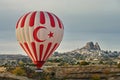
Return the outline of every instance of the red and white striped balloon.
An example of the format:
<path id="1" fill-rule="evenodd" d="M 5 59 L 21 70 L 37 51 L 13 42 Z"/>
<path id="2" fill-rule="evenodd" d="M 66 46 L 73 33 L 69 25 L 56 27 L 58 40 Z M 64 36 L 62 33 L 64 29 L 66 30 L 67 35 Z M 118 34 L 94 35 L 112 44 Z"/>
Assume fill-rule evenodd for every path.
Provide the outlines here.
<path id="1" fill-rule="evenodd" d="M 35 65 L 36 63 L 37 68 L 41 68 L 42 66 L 50 55 L 56 50 L 62 40 L 63 35 L 64 31 L 64 29 L 63 25 L 61 21 L 57 16 L 52 13 L 41 11 L 32 11 L 34 12 L 30 12 L 22 16 L 18 21 L 16 25 L 16 33 L 17 39 L 21 46 L 27 54 L 32 60 L 34 63 Z"/>

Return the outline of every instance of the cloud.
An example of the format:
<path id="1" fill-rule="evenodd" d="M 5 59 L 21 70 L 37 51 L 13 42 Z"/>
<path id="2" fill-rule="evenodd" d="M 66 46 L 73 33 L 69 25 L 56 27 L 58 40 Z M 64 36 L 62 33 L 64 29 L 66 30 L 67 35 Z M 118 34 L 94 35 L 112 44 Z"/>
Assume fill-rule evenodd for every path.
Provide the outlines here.
<path id="1" fill-rule="evenodd" d="M 3 0 L 5 1 L 0 1 L 1 2 L 0 5 L 2 6 L 0 10 L 2 9 L 5 10 L 23 11 L 39 10 L 43 10 L 52 11 L 52 12 L 68 14 L 68 13 L 71 14 L 79 14 L 77 15 L 81 14 L 94 13 L 109 12 L 119 12 L 120 10 L 120 4 L 119 6 L 120 2 L 117 0 L 112 1 L 114 0 L 51 0 L 53 1 L 49 0 L 36 0 L 32 1 L 26 0 L 22 0 L 18 1 L 14 0 Z"/>
<path id="2" fill-rule="evenodd" d="M 17 21 L 20 16 L 27 12 L 31 11 L 40 10 L 53 12 L 54 14 L 58 15 L 63 22 L 65 27 L 65 33 L 64 38 L 62 43 L 61 48 L 57 49 L 60 51 L 60 50 L 64 51 L 65 49 L 68 50 L 73 48 L 76 46 L 78 46 L 78 42 L 81 41 L 80 43 L 82 43 L 81 45 L 87 41 L 91 40 L 96 41 L 101 41 L 105 44 L 111 44 L 112 42 L 112 40 L 116 40 L 116 43 L 120 41 L 119 35 L 120 33 L 120 23 L 119 25 L 120 17 L 120 1 L 118 0 L 30 0 L 32 1 L 28 0 L 1 0 L 0 3 L 1 7 L 0 8 L 1 13 L 0 14 L 0 39 L 1 47 L 0 45 L 1 50 L 15 50 L 13 49 L 17 46 L 16 45 L 15 26 Z M 74 43 L 74 45 L 73 46 L 69 43 Z M 111 38 L 114 37 L 114 39 Z M 13 42 L 12 43 L 12 44 L 9 43 Z"/>
<path id="3" fill-rule="evenodd" d="M 119 33 L 120 29 L 119 25 L 120 26 L 119 22 L 120 20 L 120 16 L 115 14 L 116 15 L 112 14 L 114 15 L 91 15 L 87 16 L 89 15 L 79 16 L 72 16 L 66 17 L 62 20 L 65 20 L 63 21 L 65 24 L 65 30 L 68 32 L 79 33 L 83 32 L 82 33 L 84 32 L 91 33 Z"/>

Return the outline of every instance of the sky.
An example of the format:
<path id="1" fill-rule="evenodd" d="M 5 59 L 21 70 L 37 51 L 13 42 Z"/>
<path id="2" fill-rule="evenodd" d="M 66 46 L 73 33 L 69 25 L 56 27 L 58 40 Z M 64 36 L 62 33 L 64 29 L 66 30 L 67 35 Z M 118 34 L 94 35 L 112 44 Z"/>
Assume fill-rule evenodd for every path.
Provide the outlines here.
<path id="1" fill-rule="evenodd" d="M 65 30 L 64 31 L 64 36 L 60 46 L 59 47 L 56 51 L 60 52 L 64 52 L 71 51 L 75 49 L 83 47 L 87 42 L 93 41 L 94 43 L 97 42 L 98 42 L 101 47 L 102 50 L 109 50 L 116 51 L 120 51 L 120 0 L 1 0 L 0 3 L 0 53 L 5 54 L 3 53 L 8 53 L 13 54 L 11 53 L 20 54 L 24 54 L 25 53 L 19 45 L 16 39 L 15 31 L 15 27 L 16 23 L 19 18 L 19 17 L 28 12 L 33 11 L 46 11 L 51 12 L 57 15 L 62 21 L 64 25 Z"/>

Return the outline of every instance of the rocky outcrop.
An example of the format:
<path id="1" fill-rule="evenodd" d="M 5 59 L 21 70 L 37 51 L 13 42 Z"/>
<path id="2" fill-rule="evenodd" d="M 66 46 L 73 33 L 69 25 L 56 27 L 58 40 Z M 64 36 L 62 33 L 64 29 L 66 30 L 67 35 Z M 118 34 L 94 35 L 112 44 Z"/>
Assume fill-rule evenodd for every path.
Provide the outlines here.
<path id="1" fill-rule="evenodd" d="M 96 41 L 95 46 L 93 42 L 87 42 L 85 46 L 82 48 L 81 49 L 94 50 L 101 50 L 99 45 Z"/>
<path id="2" fill-rule="evenodd" d="M 101 50 L 101 49 L 98 43 L 96 42 L 94 46 L 95 50 Z"/>

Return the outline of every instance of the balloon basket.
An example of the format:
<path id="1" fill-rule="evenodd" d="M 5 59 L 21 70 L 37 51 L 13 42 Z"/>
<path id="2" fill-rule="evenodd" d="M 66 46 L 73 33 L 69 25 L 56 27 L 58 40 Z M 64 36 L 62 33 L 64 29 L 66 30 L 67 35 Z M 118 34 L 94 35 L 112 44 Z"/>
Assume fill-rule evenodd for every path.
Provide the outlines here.
<path id="1" fill-rule="evenodd" d="M 35 72 L 39 72 L 37 73 L 42 72 L 44 71 L 41 69 L 36 69 Z"/>

